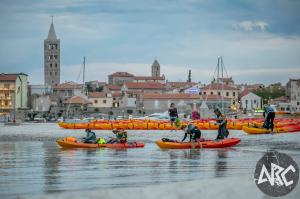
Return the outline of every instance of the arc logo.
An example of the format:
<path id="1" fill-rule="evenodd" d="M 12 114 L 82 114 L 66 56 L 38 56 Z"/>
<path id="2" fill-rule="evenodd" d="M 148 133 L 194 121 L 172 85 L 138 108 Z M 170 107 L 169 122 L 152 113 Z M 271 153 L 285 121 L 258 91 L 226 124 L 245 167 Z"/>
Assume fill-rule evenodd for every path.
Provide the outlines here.
<path id="1" fill-rule="evenodd" d="M 299 178 L 299 172 L 298 167 L 295 161 L 291 157 L 286 154 L 275 151 L 269 151 L 258 161 L 255 172 L 254 176 L 257 187 L 264 193 L 270 196 L 276 197 L 285 195 L 291 192 L 297 185 Z"/>

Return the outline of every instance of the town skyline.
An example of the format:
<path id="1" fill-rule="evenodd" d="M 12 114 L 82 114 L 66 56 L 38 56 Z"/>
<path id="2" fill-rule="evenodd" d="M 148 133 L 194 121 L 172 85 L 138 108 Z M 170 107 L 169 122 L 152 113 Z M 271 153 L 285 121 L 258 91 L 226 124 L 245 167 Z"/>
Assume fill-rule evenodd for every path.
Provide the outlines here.
<path id="1" fill-rule="evenodd" d="M 46 37 L 51 23 L 51 16 L 54 16 L 54 24 L 57 36 L 61 41 L 61 82 L 70 81 L 76 81 L 82 64 L 83 55 L 87 57 L 86 80 L 92 80 L 107 81 L 107 76 L 115 72 L 122 71 L 138 75 L 151 75 L 150 67 L 154 60 L 158 60 L 161 66 L 161 72 L 170 81 L 186 81 L 190 68 L 192 72 L 192 81 L 196 82 L 200 81 L 207 84 L 212 79 L 218 56 L 222 56 L 229 76 L 233 77 L 236 83 L 258 83 L 269 84 L 279 82 L 286 84 L 290 78 L 298 78 L 300 74 L 299 60 L 298 53 L 300 49 L 299 28 L 297 24 L 290 28 L 291 19 L 296 20 L 299 16 L 296 11 L 300 3 L 290 1 L 281 7 L 282 1 L 270 5 L 270 1 L 266 1 L 262 4 L 245 1 L 244 4 L 235 2 L 230 5 L 224 6 L 225 1 L 218 2 L 225 7 L 212 11 L 213 5 L 206 1 L 191 1 L 184 3 L 175 1 L 171 3 L 161 2 L 166 7 L 158 8 L 153 0 L 147 7 L 145 3 L 121 2 L 109 1 L 100 3 L 93 1 L 66 1 L 38 3 L 29 0 L 29 6 L 24 9 L 21 1 L 12 3 L 8 2 L 1 2 L 2 19 L 0 21 L 2 27 L 8 27 L 2 31 L 1 60 L 1 72 L 8 73 L 24 72 L 29 75 L 29 83 L 34 84 L 43 84 L 43 41 Z M 278 18 L 273 12 L 277 9 L 285 14 L 285 18 L 277 21 L 271 20 L 267 14 Z M 269 7 L 266 14 L 263 13 L 262 8 Z M 236 8 L 236 13 L 229 14 Z"/>

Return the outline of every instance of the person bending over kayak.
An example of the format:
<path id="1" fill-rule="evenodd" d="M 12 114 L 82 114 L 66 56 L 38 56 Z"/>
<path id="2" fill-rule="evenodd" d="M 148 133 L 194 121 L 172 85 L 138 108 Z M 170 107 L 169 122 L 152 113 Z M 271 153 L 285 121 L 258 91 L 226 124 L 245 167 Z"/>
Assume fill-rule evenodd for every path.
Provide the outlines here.
<path id="1" fill-rule="evenodd" d="M 182 142 L 186 139 L 189 134 L 190 137 L 190 142 L 196 142 L 200 140 L 201 136 L 201 132 L 197 127 L 192 124 L 187 124 L 189 125 L 183 124 L 181 127 L 182 131 L 183 129 L 185 133 L 184 135 L 184 139 L 183 137 Z"/>
<path id="2" fill-rule="evenodd" d="M 269 129 L 273 132 L 274 125 L 273 121 L 274 123 L 275 115 L 275 110 L 269 105 L 271 104 L 268 104 L 264 106 L 264 110 L 263 115 L 265 118 L 264 125 L 263 123 L 263 128 Z"/>
<path id="3" fill-rule="evenodd" d="M 106 143 L 108 143 L 112 144 L 113 143 L 126 143 L 127 141 L 127 132 L 123 129 L 114 129 L 111 131 L 115 134 L 116 138 L 113 138 Z"/>
<path id="4" fill-rule="evenodd" d="M 93 144 L 97 142 L 96 136 L 94 132 L 93 133 L 90 129 L 86 129 L 85 131 L 86 133 L 86 137 L 83 138 L 84 143 L 93 143 Z"/>
<path id="5" fill-rule="evenodd" d="M 216 123 L 218 126 L 218 134 L 216 139 L 223 139 L 228 137 L 229 133 L 228 129 L 227 128 L 227 120 L 225 115 L 221 113 L 221 111 L 217 108 L 214 110 L 214 114 L 215 113 L 217 118 L 216 119 Z"/>

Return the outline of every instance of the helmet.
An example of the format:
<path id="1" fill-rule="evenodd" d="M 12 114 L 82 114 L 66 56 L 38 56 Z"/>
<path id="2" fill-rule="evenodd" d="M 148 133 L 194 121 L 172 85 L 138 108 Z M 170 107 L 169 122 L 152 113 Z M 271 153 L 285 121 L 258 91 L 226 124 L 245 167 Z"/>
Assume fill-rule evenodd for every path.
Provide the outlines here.
<path id="1" fill-rule="evenodd" d="M 118 132 L 119 131 L 115 128 L 111 131 L 114 133 Z"/>

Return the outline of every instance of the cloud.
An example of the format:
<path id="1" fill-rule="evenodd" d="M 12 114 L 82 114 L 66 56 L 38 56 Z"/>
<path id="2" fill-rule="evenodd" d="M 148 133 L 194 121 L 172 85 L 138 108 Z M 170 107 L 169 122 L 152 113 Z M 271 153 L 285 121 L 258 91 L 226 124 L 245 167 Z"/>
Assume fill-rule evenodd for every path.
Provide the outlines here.
<path id="1" fill-rule="evenodd" d="M 240 22 L 232 24 L 232 27 L 237 30 L 250 31 L 265 31 L 267 29 L 268 25 L 268 23 L 264 21 L 243 21 L 241 22 Z"/>

